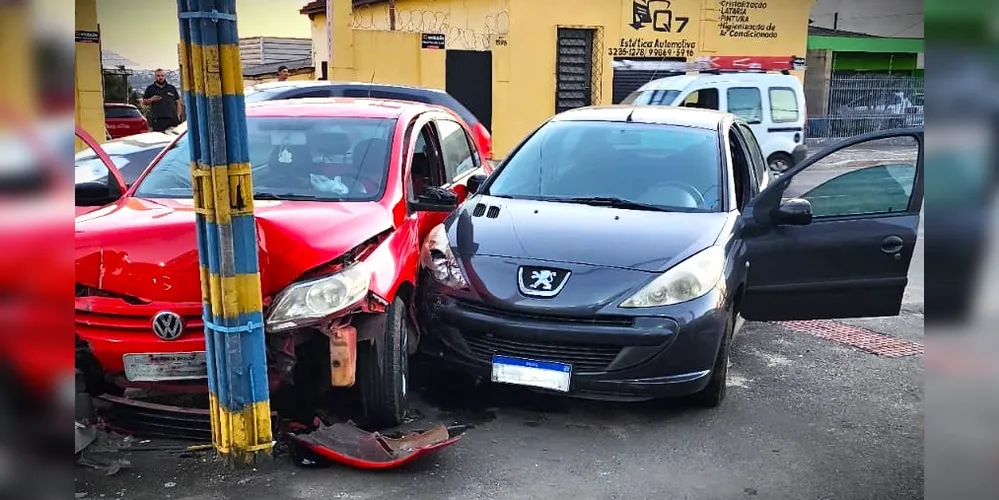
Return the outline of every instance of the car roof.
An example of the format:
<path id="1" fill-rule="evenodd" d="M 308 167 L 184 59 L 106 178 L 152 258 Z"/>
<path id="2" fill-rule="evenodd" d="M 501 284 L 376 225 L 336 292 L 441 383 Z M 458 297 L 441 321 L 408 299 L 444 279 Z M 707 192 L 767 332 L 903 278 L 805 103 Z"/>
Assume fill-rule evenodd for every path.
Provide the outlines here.
<path id="1" fill-rule="evenodd" d="M 349 117 L 395 119 L 416 114 L 427 111 L 447 111 L 442 108 L 421 103 L 379 99 L 333 97 L 335 98 L 304 98 L 298 99 L 265 101 L 247 104 L 247 116 L 267 116 L 274 117 L 279 116 L 302 117 Z"/>
<path id="2" fill-rule="evenodd" d="M 760 83 L 773 84 L 777 82 L 783 82 L 787 85 L 800 85 L 799 81 L 795 76 L 775 73 L 725 73 L 723 74 L 703 74 L 670 76 L 654 80 L 643 85 L 639 90 L 681 90 L 695 83 L 706 85 L 734 83 Z"/>
<path id="3" fill-rule="evenodd" d="M 131 104 L 125 103 L 119 103 L 108 102 L 104 103 L 105 108 L 106 107 L 127 107 L 136 108 L 136 106 Z"/>
<path id="4" fill-rule="evenodd" d="M 551 121 L 592 121 L 625 122 L 672 125 L 699 128 L 709 130 L 717 130 L 720 124 L 728 118 L 734 120 L 734 115 L 719 111 L 706 109 L 663 106 L 627 105 L 613 105 L 611 106 L 593 106 L 573 109 L 556 115 Z"/>
<path id="5" fill-rule="evenodd" d="M 408 91 L 425 92 L 429 93 L 446 94 L 444 90 L 419 87 L 368 82 L 356 82 L 313 80 L 299 80 L 297 81 L 271 82 L 260 83 L 249 88 L 248 90 L 261 91 L 298 88 L 350 86 L 375 87 L 386 89 L 403 89 Z"/>

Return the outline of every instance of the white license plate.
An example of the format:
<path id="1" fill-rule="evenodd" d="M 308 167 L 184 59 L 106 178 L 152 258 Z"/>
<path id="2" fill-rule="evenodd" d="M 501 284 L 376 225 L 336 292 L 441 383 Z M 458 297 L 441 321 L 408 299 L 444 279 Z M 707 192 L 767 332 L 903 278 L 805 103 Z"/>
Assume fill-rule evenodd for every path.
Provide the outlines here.
<path id="1" fill-rule="evenodd" d="M 563 392 L 568 392 L 570 387 L 571 371 L 571 365 L 566 364 L 502 356 L 493 356 L 492 361 L 492 369 L 491 380 L 496 383 L 503 383 L 534 387 Z"/>
<path id="2" fill-rule="evenodd" d="M 147 382 L 198 379 L 207 378 L 207 364 L 204 350 L 197 352 L 163 353 L 125 354 L 123 358 L 126 378 L 130 381 L 137 382 Z"/>

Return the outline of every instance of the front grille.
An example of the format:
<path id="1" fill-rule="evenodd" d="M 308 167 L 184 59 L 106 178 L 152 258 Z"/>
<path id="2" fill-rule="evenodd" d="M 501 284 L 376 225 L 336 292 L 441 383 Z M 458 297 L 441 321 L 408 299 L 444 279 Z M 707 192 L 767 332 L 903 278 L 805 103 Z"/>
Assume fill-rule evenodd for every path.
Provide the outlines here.
<path id="1" fill-rule="evenodd" d="M 119 332 L 123 334 L 153 334 L 152 325 L 152 315 L 131 315 L 103 314 L 77 309 L 75 313 L 75 322 L 77 332 L 85 334 L 91 332 Z M 200 315 L 182 314 L 185 323 L 184 336 L 194 334 L 202 334 L 204 329 L 203 319 Z"/>
<path id="2" fill-rule="evenodd" d="M 621 347 L 617 346 L 594 344 L 578 344 L 530 342 L 518 341 L 488 337 L 470 337 L 465 337 L 466 343 L 475 357 L 487 362 L 491 361 L 493 355 L 498 355 L 530 359 L 538 361 L 546 361 L 570 364 L 574 372 L 600 372 L 605 370 L 621 351 Z"/>
<path id="3" fill-rule="evenodd" d="M 560 324 L 582 324 L 598 326 L 631 327 L 634 323 L 633 319 L 628 317 L 608 316 L 598 316 L 576 317 L 526 313 L 495 309 L 459 299 L 458 304 L 466 310 L 496 317 L 507 318 L 514 320 L 522 320 Z"/>

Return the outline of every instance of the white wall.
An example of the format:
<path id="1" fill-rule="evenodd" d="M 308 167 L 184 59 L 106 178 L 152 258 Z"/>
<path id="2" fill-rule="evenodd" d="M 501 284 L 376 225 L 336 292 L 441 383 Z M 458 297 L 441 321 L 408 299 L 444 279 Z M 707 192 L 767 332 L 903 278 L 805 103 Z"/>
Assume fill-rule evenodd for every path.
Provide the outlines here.
<path id="1" fill-rule="evenodd" d="M 812 8 L 810 17 L 813 21 L 813 26 L 831 29 L 836 28 L 840 30 L 858 32 L 887 37 L 923 38 L 923 0 L 817 0 Z M 835 22 L 835 13 L 839 13 L 838 22 Z"/>

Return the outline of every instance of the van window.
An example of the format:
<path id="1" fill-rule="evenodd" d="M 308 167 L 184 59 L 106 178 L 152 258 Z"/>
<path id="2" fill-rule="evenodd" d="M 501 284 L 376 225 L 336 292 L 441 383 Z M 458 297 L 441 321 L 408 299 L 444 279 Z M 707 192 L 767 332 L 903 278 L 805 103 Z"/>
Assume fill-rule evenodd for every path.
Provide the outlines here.
<path id="1" fill-rule="evenodd" d="M 771 116 L 774 123 L 782 123 L 795 122 L 799 120 L 799 113 L 797 97 L 796 93 L 793 89 L 785 87 L 771 87 L 769 91 Z"/>
<path id="2" fill-rule="evenodd" d="M 754 124 L 762 122 L 762 100 L 760 90 L 755 87 L 737 87 L 735 88 L 729 88 L 727 92 L 728 104 L 728 112 L 732 113 L 746 121 L 747 123 Z"/>
<path id="3" fill-rule="evenodd" d="M 719 110 L 719 97 L 718 90 L 714 88 L 704 88 L 689 94 L 682 103 L 681 106 L 695 108 Z"/>

